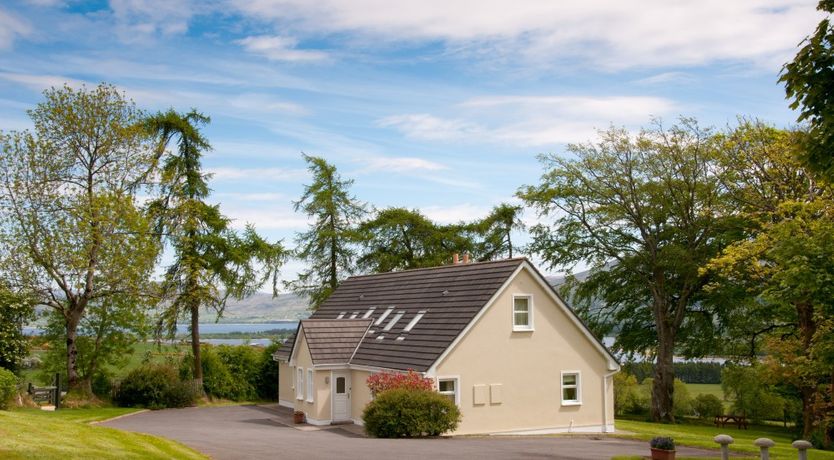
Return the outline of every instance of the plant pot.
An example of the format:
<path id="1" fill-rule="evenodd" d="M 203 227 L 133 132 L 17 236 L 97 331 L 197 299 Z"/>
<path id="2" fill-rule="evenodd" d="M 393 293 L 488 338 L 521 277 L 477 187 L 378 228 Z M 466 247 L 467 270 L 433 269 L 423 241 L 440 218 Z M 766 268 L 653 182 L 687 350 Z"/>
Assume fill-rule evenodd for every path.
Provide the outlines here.
<path id="1" fill-rule="evenodd" d="M 674 450 L 670 450 L 651 448 L 651 456 L 652 460 L 674 460 L 676 451 Z"/>
<path id="2" fill-rule="evenodd" d="M 293 413 L 293 420 L 295 424 L 301 424 L 305 422 L 305 416 L 304 412 L 298 411 L 297 411 Z"/>

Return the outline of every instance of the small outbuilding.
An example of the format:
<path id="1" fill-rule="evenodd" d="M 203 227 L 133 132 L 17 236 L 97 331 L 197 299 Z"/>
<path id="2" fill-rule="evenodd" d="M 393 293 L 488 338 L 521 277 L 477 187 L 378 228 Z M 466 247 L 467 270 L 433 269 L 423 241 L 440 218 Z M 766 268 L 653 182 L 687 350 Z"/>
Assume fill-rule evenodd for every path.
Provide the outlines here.
<path id="1" fill-rule="evenodd" d="M 279 404 L 305 413 L 308 423 L 316 425 L 349 422 L 360 424 L 363 408 L 372 398 L 365 380 L 374 373 L 416 371 L 435 380 L 437 390 L 459 405 L 463 420 L 454 434 L 537 434 L 567 432 L 614 432 L 613 375 L 621 368 L 616 358 L 598 341 L 532 264 L 525 257 L 498 261 L 459 264 L 347 278 L 308 320 L 301 320 L 294 337 L 273 356 L 279 363 Z"/>

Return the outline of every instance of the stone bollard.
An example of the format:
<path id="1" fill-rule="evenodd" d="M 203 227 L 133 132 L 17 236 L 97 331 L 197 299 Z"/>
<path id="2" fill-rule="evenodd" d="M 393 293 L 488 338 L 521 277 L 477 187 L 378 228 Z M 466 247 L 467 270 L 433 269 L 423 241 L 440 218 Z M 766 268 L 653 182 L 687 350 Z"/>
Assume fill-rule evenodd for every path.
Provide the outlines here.
<path id="1" fill-rule="evenodd" d="M 797 440 L 792 443 L 792 447 L 798 449 L 798 456 L 799 460 L 807 460 L 807 449 L 814 447 L 811 443 L 805 440 Z"/>
<path id="2" fill-rule="evenodd" d="M 729 460 L 729 444 L 732 444 L 734 441 L 732 437 L 724 434 L 720 434 L 714 437 L 714 442 L 715 442 L 721 445 L 721 456 L 722 460 Z"/>
<path id="3" fill-rule="evenodd" d="M 756 446 L 760 448 L 761 455 L 760 456 L 761 460 L 770 460 L 769 453 L 769 449 L 775 445 L 775 442 L 768 438 L 758 438 L 753 442 Z"/>

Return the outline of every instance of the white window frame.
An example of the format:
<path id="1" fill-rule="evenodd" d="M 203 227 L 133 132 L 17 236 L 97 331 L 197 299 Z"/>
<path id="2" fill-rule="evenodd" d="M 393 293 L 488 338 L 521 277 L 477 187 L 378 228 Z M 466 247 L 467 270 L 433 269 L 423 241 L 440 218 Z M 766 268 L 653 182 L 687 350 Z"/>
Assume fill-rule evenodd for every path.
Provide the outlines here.
<path id="1" fill-rule="evenodd" d="M 304 370 L 300 367 L 296 367 L 296 400 L 303 400 L 304 396 L 304 384 L 303 380 L 304 376 Z"/>
<path id="2" fill-rule="evenodd" d="M 512 296 L 511 315 L 512 330 L 515 332 L 529 332 L 534 330 L 534 309 L 533 294 L 515 294 Z M 516 309 L 515 306 L 516 299 L 520 298 L 528 299 L 528 325 L 516 325 L 515 320 Z"/>
<path id="3" fill-rule="evenodd" d="M 312 368 L 307 368 L 306 394 L 306 401 L 311 403 L 314 402 L 314 372 Z"/>
<path id="4" fill-rule="evenodd" d="M 578 370 L 569 370 L 565 371 L 561 371 L 560 380 L 560 398 L 562 406 L 573 406 L 582 404 L 581 380 L 581 372 Z M 564 400 L 564 388 L 576 388 L 576 400 Z M 564 377 L 567 375 L 576 375 L 576 384 L 566 386 L 564 382 Z"/>
<path id="5" fill-rule="evenodd" d="M 439 394 L 448 395 L 452 393 L 445 391 L 440 391 L 440 381 L 454 381 L 455 388 L 454 393 L 454 398 L 456 406 L 460 406 L 460 376 L 437 376 L 436 379 L 437 390 Z"/>

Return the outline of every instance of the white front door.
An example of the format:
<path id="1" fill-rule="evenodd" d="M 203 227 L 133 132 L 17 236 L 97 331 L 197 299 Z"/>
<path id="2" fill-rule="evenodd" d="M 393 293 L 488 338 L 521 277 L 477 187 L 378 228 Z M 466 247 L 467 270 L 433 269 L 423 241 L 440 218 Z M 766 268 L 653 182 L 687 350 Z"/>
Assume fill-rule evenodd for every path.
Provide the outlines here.
<path id="1" fill-rule="evenodd" d="M 347 372 L 336 372 L 334 371 L 332 375 L 332 419 L 334 422 L 343 421 L 351 420 L 350 387 L 350 374 Z"/>

